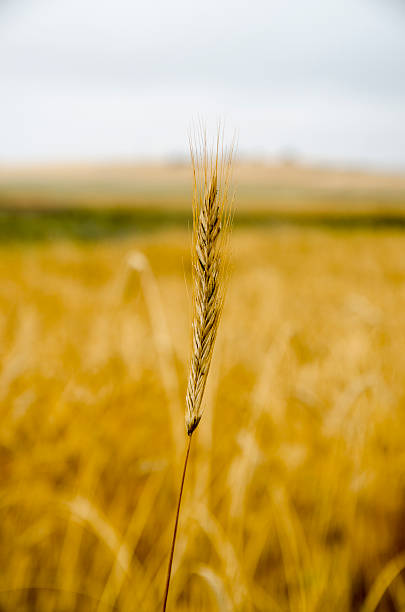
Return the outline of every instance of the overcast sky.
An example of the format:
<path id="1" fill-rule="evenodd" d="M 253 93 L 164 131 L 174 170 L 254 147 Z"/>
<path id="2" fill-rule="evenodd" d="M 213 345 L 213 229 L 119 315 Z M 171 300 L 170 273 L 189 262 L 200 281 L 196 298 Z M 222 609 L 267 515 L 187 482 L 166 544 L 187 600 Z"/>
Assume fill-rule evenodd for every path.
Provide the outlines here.
<path id="1" fill-rule="evenodd" d="M 187 134 L 192 120 L 200 116 L 214 129 L 218 119 L 225 120 L 229 132 L 238 131 L 239 153 L 253 155 L 295 154 L 307 161 L 350 164 L 405 170 L 405 1 L 397 0 L 169 0 L 0 0 L 0 163 L 96 160 L 125 160 L 142 156 L 187 155 Z"/>

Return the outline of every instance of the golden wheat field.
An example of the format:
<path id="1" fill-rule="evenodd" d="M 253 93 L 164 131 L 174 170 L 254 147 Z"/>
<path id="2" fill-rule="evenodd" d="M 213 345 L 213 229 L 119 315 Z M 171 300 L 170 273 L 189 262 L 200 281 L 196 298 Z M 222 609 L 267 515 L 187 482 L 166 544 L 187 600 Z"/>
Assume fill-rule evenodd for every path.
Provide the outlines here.
<path id="1" fill-rule="evenodd" d="M 234 230 L 232 272 L 205 400 L 204 417 L 193 440 L 183 502 L 168 609 L 183 611 L 385 611 L 405 609 L 405 586 L 402 571 L 405 566 L 405 352 L 405 233 L 395 229 L 338 229 L 284 226 Z M 186 435 L 184 429 L 184 401 L 190 345 L 190 235 L 187 229 L 157 230 L 113 241 L 78 242 L 65 240 L 2 244 L 0 262 L 1 547 L 0 610 L 152 611 L 160 609 Z"/>

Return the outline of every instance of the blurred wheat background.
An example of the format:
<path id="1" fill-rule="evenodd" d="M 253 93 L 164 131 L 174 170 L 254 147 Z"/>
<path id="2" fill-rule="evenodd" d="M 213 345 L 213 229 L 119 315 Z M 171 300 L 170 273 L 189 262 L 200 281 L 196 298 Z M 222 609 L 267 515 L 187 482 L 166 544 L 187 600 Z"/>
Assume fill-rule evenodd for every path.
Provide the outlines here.
<path id="1" fill-rule="evenodd" d="M 290 221 L 267 225 L 261 220 L 248 227 L 237 224 L 233 234 L 233 269 L 205 401 L 205 413 L 192 450 L 170 595 L 172 610 L 316 611 L 321 610 L 405 610 L 404 566 L 405 466 L 404 442 L 405 238 L 398 215 L 394 226 L 374 223 L 337 225 Z M 185 449 L 184 404 L 190 344 L 190 231 L 181 217 L 172 228 L 161 227 L 107 240 L 69 238 L 65 225 L 53 236 L 42 214 L 36 216 L 30 208 L 30 225 L 47 225 L 43 239 L 27 239 L 26 233 L 2 243 L 0 260 L 1 546 L 0 606 L 2 610 L 158 610 L 161 601 L 179 478 L 179 466 Z"/>

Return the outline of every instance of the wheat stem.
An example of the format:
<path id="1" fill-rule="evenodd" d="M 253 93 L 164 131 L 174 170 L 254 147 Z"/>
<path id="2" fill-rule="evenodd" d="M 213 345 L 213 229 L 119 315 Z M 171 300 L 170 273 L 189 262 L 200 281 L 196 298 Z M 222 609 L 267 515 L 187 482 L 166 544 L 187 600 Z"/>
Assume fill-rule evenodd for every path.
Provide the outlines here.
<path id="1" fill-rule="evenodd" d="M 174 554 L 175 545 L 177 533 L 180 510 L 185 478 L 187 467 L 191 443 L 191 434 L 188 439 L 187 449 L 185 459 L 182 476 L 177 506 L 175 522 L 174 527 L 171 547 L 168 567 L 164 598 L 162 611 L 165 612 L 166 608 L 169 589 L 170 584 L 171 572 Z"/>

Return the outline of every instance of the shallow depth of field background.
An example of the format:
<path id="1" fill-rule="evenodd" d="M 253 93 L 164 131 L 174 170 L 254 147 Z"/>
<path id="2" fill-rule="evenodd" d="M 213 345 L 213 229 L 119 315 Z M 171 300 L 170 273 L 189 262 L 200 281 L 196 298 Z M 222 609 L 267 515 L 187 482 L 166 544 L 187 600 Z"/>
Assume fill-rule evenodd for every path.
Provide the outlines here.
<path id="1" fill-rule="evenodd" d="M 338 175 L 349 186 L 338 192 L 333 186 L 337 173 L 286 167 L 271 168 L 260 165 L 235 169 L 241 195 L 232 239 L 233 267 L 206 397 L 204 417 L 194 437 L 169 601 L 175 610 L 374 610 L 382 596 L 381 610 L 405 609 L 403 521 L 405 514 L 404 394 L 405 286 L 404 180 L 355 174 Z M 175 192 L 179 205 L 175 213 L 169 202 L 159 209 L 146 201 L 109 210 L 103 189 L 88 170 L 87 185 L 93 185 L 94 208 L 72 204 L 69 210 L 31 184 L 5 183 L 0 266 L 1 540 L 0 602 L 3 610 L 158 610 L 162 595 L 182 458 L 185 450 L 184 400 L 190 342 L 190 167 L 114 169 L 118 186 L 128 174 L 150 182 L 150 198 L 166 180 L 165 195 Z M 319 214 L 319 198 L 328 203 L 328 213 Z M 258 194 L 268 191 L 268 205 L 265 209 Z M 274 174 L 285 182 L 277 187 L 270 178 Z M 249 191 L 250 176 L 261 189 Z"/>
<path id="2" fill-rule="evenodd" d="M 187 150 L 187 130 L 197 116 L 207 121 L 208 134 L 215 134 L 218 117 L 224 119 L 228 142 L 237 130 L 238 154 L 234 170 L 236 205 L 229 286 L 204 402 L 206 412 L 193 438 L 167 610 L 183 612 L 404 612 L 405 606 L 405 10 L 399 0 L 265 0 L 192 3 L 77 0 L 62 2 L 21 0 L 0 5 L 0 612 L 148 612 L 160 610 L 186 440 L 184 414 L 190 343 L 191 303 L 190 235 L 192 174 Z"/>

